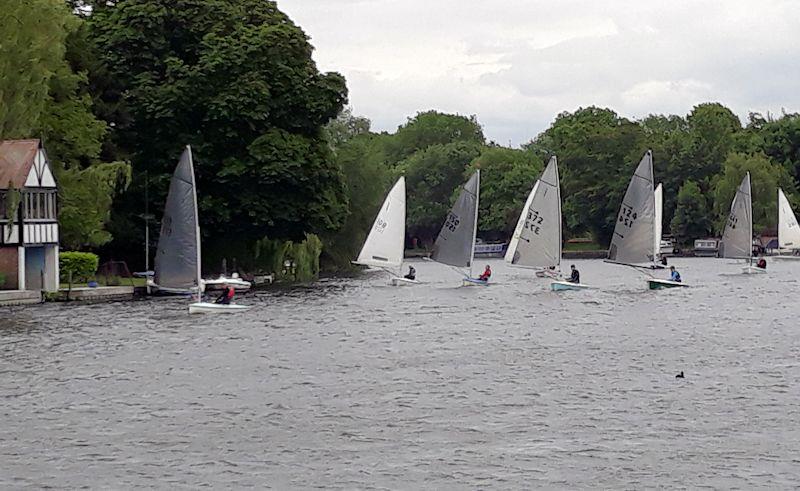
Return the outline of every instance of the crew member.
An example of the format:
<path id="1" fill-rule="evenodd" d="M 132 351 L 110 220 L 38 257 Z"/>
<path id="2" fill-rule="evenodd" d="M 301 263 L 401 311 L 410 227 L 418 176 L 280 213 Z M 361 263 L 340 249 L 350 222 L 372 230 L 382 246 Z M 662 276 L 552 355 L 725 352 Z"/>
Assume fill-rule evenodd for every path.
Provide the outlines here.
<path id="1" fill-rule="evenodd" d="M 405 279 L 414 280 L 415 280 L 415 275 L 416 271 L 414 267 L 409 265 L 409 269 L 408 274 L 404 276 Z"/>
<path id="2" fill-rule="evenodd" d="M 767 265 L 765 258 L 761 257 L 758 261 L 756 265 L 758 268 L 762 269 L 766 269 Z"/>
<path id="3" fill-rule="evenodd" d="M 492 272 L 490 266 L 491 265 L 487 265 L 484 271 L 478 278 L 479 280 L 488 282 L 492 274 Z"/>
<path id="4" fill-rule="evenodd" d="M 580 274 L 574 264 L 572 265 L 571 266 L 571 275 L 569 279 L 566 281 L 573 283 L 580 283 Z"/>
<path id="5" fill-rule="evenodd" d="M 227 283 L 223 285 L 223 289 L 221 294 L 215 301 L 216 304 L 220 304 L 229 305 L 235 293 L 234 288 L 230 287 Z"/>
<path id="6" fill-rule="evenodd" d="M 670 280 L 674 282 L 681 282 L 682 280 L 680 273 L 676 270 L 674 266 L 670 266 L 670 270 L 671 274 L 670 276 Z"/>

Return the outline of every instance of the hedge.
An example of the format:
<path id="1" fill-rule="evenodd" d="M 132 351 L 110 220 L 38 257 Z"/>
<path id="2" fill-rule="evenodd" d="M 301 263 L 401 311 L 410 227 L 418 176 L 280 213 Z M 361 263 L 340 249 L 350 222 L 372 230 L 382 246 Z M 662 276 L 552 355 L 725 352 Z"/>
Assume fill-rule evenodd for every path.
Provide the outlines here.
<path id="1" fill-rule="evenodd" d="M 99 258 L 96 254 L 80 252 L 61 252 L 59 256 L 60 272 L 60 277 L 62 282 L 68 282 L 72 273 L 72 283 L 79 283 L 87 282 L 94 277 L 99 265 Z"/>

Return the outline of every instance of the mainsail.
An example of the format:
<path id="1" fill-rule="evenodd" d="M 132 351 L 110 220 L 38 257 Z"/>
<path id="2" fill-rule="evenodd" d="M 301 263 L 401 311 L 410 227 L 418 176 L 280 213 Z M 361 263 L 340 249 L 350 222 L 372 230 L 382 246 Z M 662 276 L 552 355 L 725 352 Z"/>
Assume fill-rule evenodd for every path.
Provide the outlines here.
<path id="1" fill-rule="evenodd" d="M 196 291 L 200 284 L 200 236 L 195 181 L 191 149 L 188 145 L 182 154 L 171 180 L 163 216 L 154 267 L 154 283 L 161 289 L 185 291 Z"/>
<path id="2" fill-rule="evenodd" d="M 751 196 L 750 175 L 748 171 L 737 190 L 732 202 L 729 216 L 725 226 L 720 244 L 719 255 L 725 258 L 750 258 L 752 254 L 752 213 Z"/>
<path id="3" fill-rule="evenodd" d="M 405 177 L 400 177 L 388 194 L 376 218 L 369 234 L 355 263 L 368 266 L 397 269 L 401 269 L 404 252 L 406 209 L 406 194 Z"/>
<path id="4" fill-rule="evenodd" d="M 519 219 L 505 258 L 509 264 L 520 267 L 539 268 L 554 267 L 560 265 L 562 244 L 561 233 L 561 205 L 559 179 L 557 159 L 553 156 L 539 179 L 535 184 L 528 197 Z"/>
<path id="5" fill-rule="evenodd" d="M 630 182 L 620 208 L 607 258 L 614 262 L 629 264 L 641 264 L 654 261 L 655 255 L 655 195 L 653 185 L 653 173 L 652 152 L 648 150 L 640 162 Z"/>
<path id="6" fill-rule="evenodd" d="M 480 170 L 477 170 L 462 188 L 457 200 L 448 214 L 447 218 L 434 244 L 431 258 L 438 262 L 457 267 L 471 267 L 473 259 L 475 236 L 476 235 L 480 177 Z"/>
<path id="7" fill-rule="evenodd" d="M 660 256 L 662 233 L 663 211 L 663 187 L 661 183 L 659 183 L 654 192 L 655 198 L 655 219 L 654 250 L 656 255 Z"/>
<path id="8" fill-rule="evenodd" d="M 796 217 L 783 191 L 779 187 L 778 192 L 778 236 L 779 248 L 784 249 L 793 250 L 800 249 L 800 228 Z"/>

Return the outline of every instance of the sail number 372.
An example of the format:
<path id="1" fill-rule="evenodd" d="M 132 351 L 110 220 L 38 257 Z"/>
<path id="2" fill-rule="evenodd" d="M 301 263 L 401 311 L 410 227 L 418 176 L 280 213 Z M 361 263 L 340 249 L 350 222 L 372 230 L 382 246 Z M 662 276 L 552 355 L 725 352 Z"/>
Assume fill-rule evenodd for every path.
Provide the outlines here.
<path id="1" fill-rule="evenodd" d="M 541 230 L 541 226 L 543 223 L 543 218 L 538 211 L 534 210 L 529 210 L 527 217 L 525 221 L 524 228 L 528 230 L 537 235 L 539 235 Z"/>

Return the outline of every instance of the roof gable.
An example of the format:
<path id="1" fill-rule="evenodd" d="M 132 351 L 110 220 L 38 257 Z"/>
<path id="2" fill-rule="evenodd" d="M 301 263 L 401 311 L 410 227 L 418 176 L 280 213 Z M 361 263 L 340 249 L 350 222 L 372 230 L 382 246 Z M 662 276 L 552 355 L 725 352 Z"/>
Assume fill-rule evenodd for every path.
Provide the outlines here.
<path id="1" fill-rule="evenodd" d="M 40 147 L 40 142 L 37 138 L 28 140 L 12 140 L 0 141 L 0 189 L 8 189 L 10 184 L 17 189 L 25 187 L 55 187 L 56 183 L 48 164 L 46 155 Z"/>

